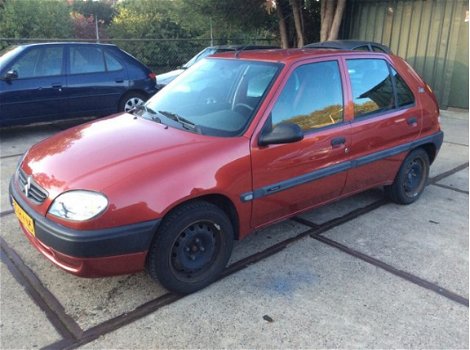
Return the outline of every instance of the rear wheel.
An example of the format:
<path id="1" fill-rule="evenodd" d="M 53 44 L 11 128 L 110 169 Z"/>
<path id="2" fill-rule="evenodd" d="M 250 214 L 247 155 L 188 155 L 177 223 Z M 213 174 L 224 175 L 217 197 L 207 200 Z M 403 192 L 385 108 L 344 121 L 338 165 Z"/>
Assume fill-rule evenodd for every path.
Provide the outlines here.
<path id="1" fill-rule="evenodd" d="M 418 148 L 409 153 L 403 162 L 393 184 L 385 187 L 386 193 L 392 201 L 401 204 L 410 204 L 414 202 L 419 198 L 423 191 L 427 181 L 429 173 L 429 157 L 425 150 Z"/>
<path id="2" fill-rule="evenodd" d="M 229 218 L 220 208 L 210 203 L 202 201 L 198 201 L 183 205 L 172 212 L 165 218 L 150 249 L 147 261 L 147 269 L 152 278 L 159 281 L 164 287 L 173 292 L 184 294 L 191 293 L 205 287 L 214 281 L 222 271 L 230 258 L 233 245 L 233 229 Z"/>

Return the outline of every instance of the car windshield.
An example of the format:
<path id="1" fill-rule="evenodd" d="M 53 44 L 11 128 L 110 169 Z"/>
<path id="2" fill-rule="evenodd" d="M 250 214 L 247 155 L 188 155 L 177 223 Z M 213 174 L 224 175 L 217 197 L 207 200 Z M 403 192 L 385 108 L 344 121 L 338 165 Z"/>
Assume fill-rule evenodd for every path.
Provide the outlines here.
<path id="1" fill-rule="evenodd" d="M 150 99 L 147 103 L 148 108 L 156 112 L 163 123 L 186 130 L 214 136 L 237 136 L 245 129 L 271 85 L 281 66 L 277 63 L 258 62 L 235 59 L 206 58 L 197 63 Z M 154 119 L 154 117 L 145 112 L 142 116 L 149 119 Z"/>
<path id="2" fill-rule="evenodd" d="M 207 47 L 209 48 L 206 48 L 197 54 L 192 58 L 185 64 L 182 67 L 186 69 L 190 67 L 203 58 L 213 54 L 217 52 L 216 48 L 211 47 Z"/>
<path id="3" fill-rule="evenodd" d="M 10 46 L 0 52 L 0 71 L 2 71 L 6 66 L 7 62 L 9 62 L 12 57 L 22 50 L 22 47 L 18 46 Z"/>

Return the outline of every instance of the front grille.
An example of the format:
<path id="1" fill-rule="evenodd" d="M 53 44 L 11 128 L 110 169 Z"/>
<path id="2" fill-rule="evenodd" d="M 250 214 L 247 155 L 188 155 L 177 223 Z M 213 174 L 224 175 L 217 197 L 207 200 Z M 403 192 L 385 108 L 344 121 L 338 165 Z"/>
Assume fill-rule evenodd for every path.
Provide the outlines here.
<path id="1" fill-rule="evenodd" d="M 37 203 L 41 203 L 48 197 L 48 193 L 37 184 L 34 181 L 31 176 L 27 176 L 23 170 L 19 169 L 17 175 L 19 188 L 24 195 L 29 198 L 33 201 Z"/>

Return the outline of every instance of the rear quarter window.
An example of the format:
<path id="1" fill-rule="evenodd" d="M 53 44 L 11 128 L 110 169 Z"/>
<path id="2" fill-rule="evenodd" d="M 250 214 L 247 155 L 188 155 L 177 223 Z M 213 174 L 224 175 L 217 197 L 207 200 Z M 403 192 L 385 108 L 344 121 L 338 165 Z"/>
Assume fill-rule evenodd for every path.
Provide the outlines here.
<path id="1" fill-rule="evenodd" d="M 397 95 L 397 105 L 398 107 L 402 107 L 408 105 L 414 104 L 415 101 L 414 96 L 411 90 L 407 85 L 406 83 L 396 71 L 392 68 L 391 67 L 392 74 L 395 80 L 395 83 Z"/>

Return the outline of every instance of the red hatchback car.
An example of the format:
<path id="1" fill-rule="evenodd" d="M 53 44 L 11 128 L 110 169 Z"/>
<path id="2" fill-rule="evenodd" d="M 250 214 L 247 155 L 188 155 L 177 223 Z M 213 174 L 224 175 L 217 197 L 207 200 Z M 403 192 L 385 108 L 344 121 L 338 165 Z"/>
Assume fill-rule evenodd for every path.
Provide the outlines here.
<path id="1" fill-rule="evenodd" d="M 24 232 L 33 245 L 56 265 L 76 275 L 90 277 L 129 273 L 145 269 L 172 292 L 189 293 L 204 287 L 216 279 L 228 262 L 234 239 L 241 239 L 253 231 L 324 204 L 370 188 L 382 186 L 393 201 L 407 205 L 417 200 L 426 185 L 429 169 L 443 141 L 436 98 L 423 80 L 399 57 L 382 53 L 327 50 L 295 49 L 228 53 L 206 58 L 185 72 L 138 109 L 79 126 L 60 133 L 32 147 L 21 160 L 10 184 L 12 202 Z"/>

